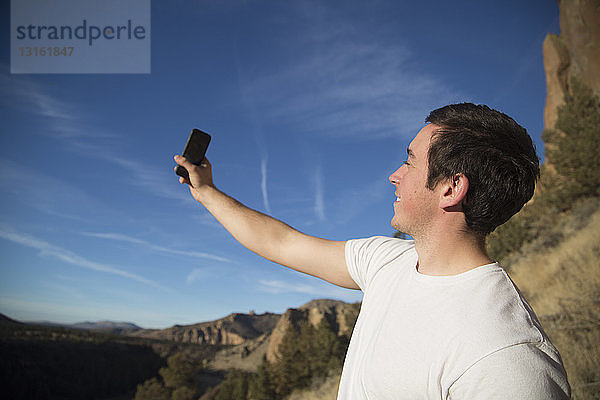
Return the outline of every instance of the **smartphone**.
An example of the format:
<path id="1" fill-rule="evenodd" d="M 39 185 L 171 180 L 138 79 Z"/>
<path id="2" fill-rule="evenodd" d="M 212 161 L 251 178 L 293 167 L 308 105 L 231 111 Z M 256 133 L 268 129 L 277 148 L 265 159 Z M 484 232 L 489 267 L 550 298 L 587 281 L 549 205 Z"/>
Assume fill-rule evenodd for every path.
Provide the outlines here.
<path id="1" fill-rule="evenodd" d="M 209 134 L 198 129 L 193 129 L 188 139 L 184 149 L 182 155 L 191 162 L 196 165 L 200 165 L 204 159 L 206 151 L 210 142 L 211 138 Z M 176 174 L 184 178 L 189 181 L 189 175 L 187 170 L 183 167 L 178 165 L 176 169 Z"/>

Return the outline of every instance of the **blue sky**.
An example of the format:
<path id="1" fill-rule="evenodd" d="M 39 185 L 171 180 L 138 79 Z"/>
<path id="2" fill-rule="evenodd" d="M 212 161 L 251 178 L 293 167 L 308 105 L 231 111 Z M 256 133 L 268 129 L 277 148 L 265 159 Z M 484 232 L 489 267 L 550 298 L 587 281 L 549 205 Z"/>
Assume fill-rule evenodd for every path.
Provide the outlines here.
<path id="1" fill-rule="evenodd" d="M 509 114 L 529 130 L 541 156 L 545 92 L 541 44 L 547 32 L 559 33 L 557 5 L 552 1 L 410 1 L 152 1 L 151 74 L 9 74 L 9 7 L 2 1 L 3 46 L 0 60 L 1 120 L 0 171 L 0 312 L 17 319 L 68 322 L 104 320 L 129 321 L 151 329 L 216 319 L 233 312 L 281 312 L 319 297 L 359 302 L 360 292 L 338 288 L 263 260 L 238 244 L 190 195 L 174 174 L 172 155 L 180 152 L 194 126 L 213 134 L 209 154 L 217 186 L 250 207 L 266 212 L 309 234 L 339 240 L 376 235 L 393 235 L 390 223 L 395 195 L 387 177 L 403 162 L 407 146 L 431 110 L 448 103 L 467 101 L 487 104 Z"/>

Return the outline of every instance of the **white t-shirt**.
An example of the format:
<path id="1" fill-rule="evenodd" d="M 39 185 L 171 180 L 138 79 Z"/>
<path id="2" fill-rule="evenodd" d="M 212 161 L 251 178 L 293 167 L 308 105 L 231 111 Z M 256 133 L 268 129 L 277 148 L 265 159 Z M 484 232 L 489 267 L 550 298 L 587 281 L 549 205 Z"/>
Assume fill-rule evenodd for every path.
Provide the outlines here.
<path id="1" fill-rule="evenodd" d="M 384 237 L 365 238 L 346 242 L 346 261 L 351 276 L 365 294 L 346 357 L 338 394 L 338 400 L 431 399 L 569 399 L 570 390 L 560 356 L 543 331 L 534 313 L 503 269 L 496 262 L 454 276 L 431 276 L 420 274 L 416 268 L 418 258 L 413 241 Z"/>

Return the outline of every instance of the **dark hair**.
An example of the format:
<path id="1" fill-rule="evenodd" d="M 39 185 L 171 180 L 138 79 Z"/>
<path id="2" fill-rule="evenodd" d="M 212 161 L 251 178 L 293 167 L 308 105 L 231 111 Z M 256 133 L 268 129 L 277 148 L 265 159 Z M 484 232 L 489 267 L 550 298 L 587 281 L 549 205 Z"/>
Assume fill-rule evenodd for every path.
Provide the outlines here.
<path id="1" fill-rule="evenodd" d="M 462 206 L 468 228 L 481 235 L 485 236 L 518 212 L 533 195 L 536 181 L 539 177 L 539 161 L 532 141 L 526 130 L 507 115 L 483 105 L 469 103 L 449 105 L 432 111 L 425 121 L 439 126 L 432 136 L 428 152 L 428 174 L 427 187 L 432 190 L 441 181 L 452 178 L 455 174 L 462 173 L 469 179 L 469 188 Z"/>

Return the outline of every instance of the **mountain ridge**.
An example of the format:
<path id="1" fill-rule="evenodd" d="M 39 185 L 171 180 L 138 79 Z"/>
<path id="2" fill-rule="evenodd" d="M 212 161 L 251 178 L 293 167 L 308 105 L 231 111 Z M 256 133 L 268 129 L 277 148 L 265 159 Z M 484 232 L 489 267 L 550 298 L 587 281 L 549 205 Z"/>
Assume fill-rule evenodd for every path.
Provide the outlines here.
<path id="1" fill-rule="evenodd" d="M 174 325 L 171 327 L 163 329 L 144 329 L 130 333 L 130 336 L 155 339 L 167 340 L 184 343 L 201 344 L 209 344 L 238 345 L 247 340 L 256 338 L 273 329 L 281 314 L 272 313 L 255 314 L 232 313 L 223 318 L 217 320 L 201 322 L 187 325 Z"/>
<path id="2" fill-rule="evenodd" d="M 338 300 L 328 299 L 314 299 L 298 307 L 291 307 L 281 314 L 269 312 L 258 314 L 253 312 L 247 313 L 232 313 L 219 319 L 188 324 L 176 324 L 170 327 L 161 329 L 143 328 L 132 322 L 107 320 L 99 321 L 85 321 L 74 323 L 64 323 L 49 321 L 19 321 L 0 313 L 0 321 L 5 322 L 86 330 L 143 338 L 166 340 L 182 343 L 204 344 L 239 345 L 246 341 L 256 339 L 266 334 L 270 335 L 280 322 L 282 317 L 293 320 L 294 327 L 301 320 L 307 320 L 315 326 L 324 315 L 332 322 L 339 334 L 349 329 L 345 321 L 339 320 L 336 309 L 345 309 L 352 304 Z M 290 318 L 290 313 L 299 313 L 300 317 Z"/>
<path id="3" fill-rule="evenodd" d="M 116 338 L 150 343 L 162 356 L 166 356 L 182 346 L 205 346 L 212 355 L 204 360 L 207 368 L 214 371 L 224 371 L 234 368 L 250 372 L 255 372 L 265 356 L 270 361 L 277 359 L 278 349 L 283 337 L 291 327 L 298 331 L 303 323 L 307 323 L 316 327 L 324 318 L 328 323 L 331 329 L 338 336 L 350 336 L 360 307 L 360 303 L 347 303 L 339 300 L 325 299 L 314 299 L 296 308 L 289 308 L 281 314 L 267 312 L 262 314 L 248 313 L 233 313 L 216 320 L 184 325 L 177 324 L 165 329 L 145 329 L 129 322 L 100 321 L 96 322 L 87 321 L 73 324 L 65 324 L 49 322 L 22 323 L 0 314 L 0 321 L 6 324 L 15 323 L 34 326 L 63 328 L 112 335 Z"/>

